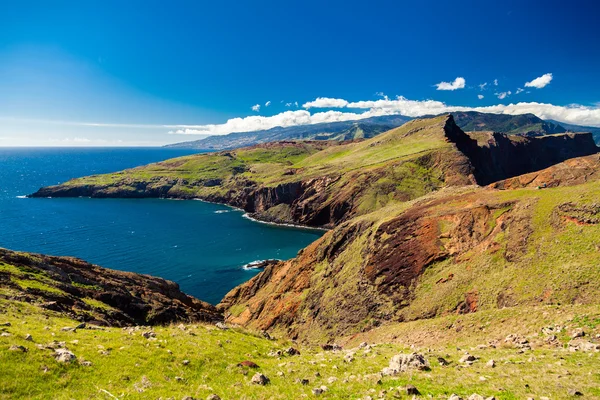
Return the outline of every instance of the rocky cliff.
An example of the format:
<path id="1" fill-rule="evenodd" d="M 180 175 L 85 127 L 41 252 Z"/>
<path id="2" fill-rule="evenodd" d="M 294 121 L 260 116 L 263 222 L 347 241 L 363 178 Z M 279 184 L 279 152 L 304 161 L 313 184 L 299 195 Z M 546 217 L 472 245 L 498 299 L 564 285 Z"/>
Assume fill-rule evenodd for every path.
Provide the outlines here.
<path id="1" fill-rule="evenodd" d="M 569 159 L 596 154 L 598 149 L 591 134 L 587 133 L 571 133 L 533 137 L 514 135 L 506 135 L 494 132 L 474 132 L 469 134 L 478 142 L 477 146 L 465 145 L 462 149 L 468 156 L 474 166 L 475 176 L 479 184 L 486 185 L 490 183 L 544 169 Z"/>
<path id="2" fill-rule="evenodd" d="M 271 266 L 250 281 L 232 290 L 219 305 L 228 321 L 309 341 L 321 341 L 368 330 L 383 324 L 522 305 L 551 304 L 597 304 L 600 300 L 597 266 L 600 258 L 596 243 L 600 240 L 600 212 L 595 200 L 600 193 L 600 184 L 596 179 L 582 185 L 557 187 L 541 190 L 499 191 L 488 188 L 448 188 L 407 204 L 391 206 L 340 225 L 303 251 L 297 258 Z"/>
<path id="3" fill-rule="evenodd" d="M 21 253 L 0 249 L 0 297 L 11 300 L 15 300 L 38 304 L 47 309 L 60 312 L 72 318 L 92 324 L 110 326 L 124 326 L 138 324 L 148 325 L 165 324 L 177 322 L 215 322 L 222 319 L 220 313 L 211 305 L 184 294 L 176 283 L 152 276 L 106 269 L 74 258 L 45 256 L 27 253 Z"/>

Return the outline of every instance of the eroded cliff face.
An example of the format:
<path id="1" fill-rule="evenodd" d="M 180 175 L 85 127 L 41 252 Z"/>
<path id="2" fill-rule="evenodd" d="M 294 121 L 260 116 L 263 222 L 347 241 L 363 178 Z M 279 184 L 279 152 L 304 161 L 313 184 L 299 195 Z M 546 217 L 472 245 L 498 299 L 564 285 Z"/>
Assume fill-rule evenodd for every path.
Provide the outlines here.
<path id="1" fill-rule="evenodd" d="M 473 146 L 471 142 L 461 149 L 469 158 L 474 167 L 475 176 L 480 186 L 541 170 L 560 163 L 569 159 L 586 156 L 598 153 L 598 149 L 590 133 L 569 133 L 536 137 L 532 137 L 513 135 L 508 135 L 492 132 L 475 132 L 471 134 L 477 141 L 479 145 Z"/>
<path id="2" fill-rule="evenodd" d="M 570 159 L 545 169 L 503 180 L 495 182 L 489 186 L 499 189 L 515 189 L 528 187 L 549 188 L 563 186 L 571 186 L 597 180 L 600 176 L 600 157 L 597 153 L 593 155 Z"/>
<path id="3" fill-rule="evenodd" d="M 343 224 L 307 248 L 295 259 L 271 266 L 252 280 L 232 290 L 219 305 L 228 321 L 259 329 L 279 331 L 294 337 L 309 340 L 322 340 L 365 330 L 384 322 L 429 317 L 448 312 L 470 312 L 478 310 L 472 294 L 453 295 L 448 301 L 412 304 L 417 297 L 415 289 L 420 279 L 430 266 L 448 263 L 463 263 L 470 253 L 496 253 L 506 261 L 516 262 L 524 252 L 530 230 L 527 226 L 529 221 L 528 202 L 509 202 L 486 196 L 486 189 L 470 189 L 466 192 L 432 197 L 402 211 L 395 209 L 388 210 L 390 216 L 379 221 L 367 218 Z M 510 239 L 501 244 L 498 239 L 510 233 Z M 451 276 L 437 285 L 453 284 Z"/>
<path id="4" fill-rule="evenodd" d="M 124 326 L 138 324 L 148 325 L 165 324 L 179 322 L 215 322 L 223 319 L 214 306 L 191 297 L 180 291 L 179 287 L 176 283 L 156 277 L 107 269 L 74 258 L 45 256 L 27 253 L 21 253 L 0 249 L 0 285 L 3 289 L 1 296 L 22 301 L 41 304 L 42 307 L 56 311 L 88 323 L 111 326 Z"/>
<path id="5" fill-rule="evenodd" d="M 252 280 L 232 290 L 219 305 L 228 321 L 253 328 L 267 330 L 307 341 L 324 341 L 370 329 L 383 323 L 428 318 L 451 313 L 468 313 L 485 309 L 537 304 L 592 303 L 600 301 L 600 286 L 597 277 L 596 263 L 600 261 L 596 243 L 600 238 L 600 208 L 595 201 L 600 194 L 599 156 L 594 155 L 569 160 L 537 173 L 537 178 L 523 177 L 523 183 L 514 177 L 502 183 L 502 187 L 528 188 L 538 179 L 551 183 L 542 190 L 500 191 L 490 187 L 447 188 L 412 202 L 390 206 L 340 225 L 307 248 L 295 259 L 273 265 Z"/>

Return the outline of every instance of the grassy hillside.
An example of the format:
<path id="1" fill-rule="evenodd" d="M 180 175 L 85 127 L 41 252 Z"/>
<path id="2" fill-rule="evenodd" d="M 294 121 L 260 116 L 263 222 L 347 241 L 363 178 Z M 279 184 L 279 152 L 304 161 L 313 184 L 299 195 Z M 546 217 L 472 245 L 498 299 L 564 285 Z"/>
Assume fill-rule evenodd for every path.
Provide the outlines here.
<path id="1" fill-rule="evenodd" d="M 202 198 L 239 206 L 264 219 L 330 226 L 331 230 L 292 260 L 270 264 L 255 278 L 231 291 L 216 309 L 180 293 L 175 284 L 157 278 L 104 270 L 80 261 L 1 251 L 0 263 L 0 398 L 185 398 L 282 399 L 318 396 L 325 398 L 410 398 L 406 385 L 414 385 L 423 397 L 448 399 L 453 392 L 465 398 L 474 393 L 505 399 L 541 398 L 600 397 L 599 358 L 600 342 L 600 223 L 598 155 L 589 135 L 552 136 L 542 139 L 479 133 L 470 137 L 457 127 L 451 115 L 424 120 L 416 120 L 367 140 L 342 143 L 318 142 L 282 142 L 223 152 L 184 157 L 117 173 L 76 179 L 59 186 L 41 189 L 36 196 L 151 197 Z M 419 352 L 429 364 L 429 370 L 410 370 L 391 377 L 381 374 L 396 354 Z M 222 310 L 231 329 L 223 329 L 209 322 Z M 509 178 L 485 187 L 475 185 L 475 175 L 491 179 Z M 251 383 L 257 371 L 271 379 L 265 386 Z M 325 352 L 319 345 L 337 342 L 345 349 Z M 461 361 L 467 351 L 476 358 L 471 362 Z M 299 355 L 284 353 L 291 346 L 301 351 Z M 265 331 L 281 340 L 269 340 Z"/>
<path id="2" fill-rule="evenodd" d="M 278 333 L 313 341 L 360 332 L 386 323 L 436 317 L 457 313 L 468 313 L 505 307 L 544 304 L 600 304 L 600 282 L 598 276 L 600 232 L 600 212 L 596 204 L 600 191 L 600 181 L 592 181 L 585 184 L 544 189 L 530 188 L 502 191 L 486 188 L 445 189 L 411 202 L 388 206 L 339 226 L 303 251 L 298 258 L 272 266 L 249 282 L 231 291 L 221 305 L 230 321 L 258 329 L 269 329 Z"/>
<path id="3" fill-rule="evenodd" d="M 374 210 L 390 202 L 410 200 L 448 185 L 466 184 L 474 182 L 467 159 L 447 137 L 449 126 L 455 127 L 447 115 L 433 119 L 413 121 L 369 140 L 341 144 L 329 142 L 280 142 L 224 152 L 188 156 L 117 173 L 76 179 L 59 186 L 42 189 L 36 196 L 147 197 L 198 198 L 235 205 L 255 214 L 259 218 L 275 221 L 330 226 L 339 221 Z"/>
<path id="4" fill-rule="evenodd" d="M 414 385 L 424 397 L 447 399 L 453 392 L 465 398 L 474 393 L 504 399 L 546 396 L 553 399 L 570 398 L 569 390 L 577 390 L 589 398 L 600 397 L 600 362 L 593 352 L 569 351 L 571 333 L 583 327 L 586 341 L 597 333 L 600 316 L 596 308 L 576 307 L 538 307 L 534 309 L 516 309 L 446 317 L 435 320 L 389 326 L 344 342 L 344 350 L 324 352 L 321 348 L 301 346 L 284 340 L 270 340 L 240 329 L 221 330 L 214 326 L 198 324 L 149 327 L 79 329 L 67 332 L 62 328 L 76 326 L 78 322 L 28 303 L 0 300 L 0 399 L 109 399 L 186 398 L 205 399 L 214 394 L 224 399 L 294 399 L 308 396 L 329 399 L 366 398 L 411 398 L 406 393 L 406 385 Z M 415 352 L 423 353 L 430 365 L 430 371 L 411 371 L 394 376 L 380 375 L 395 354 Z M 56 349 L 66 349 L 76 357 L 66 363 L 55 359 Z M 528 339 L 531 349 L 505 340 L 510 333 Z M 271 379 L 265 386 L 250 383 L 257 371 Z M 470 366 L 459 361 L 466 351 L 479 358 Z M 284 353 L 290 346 L 299 349 L 300 355 L 291 356 Z M 242 361 L 253 361 L 259 368 L 239 367 Z M 326 390 L 319 396 L 313 395 L 313 390 L 324 386 Z M 359 340 L 369 342 L 369 347 L 358 348 Z M 450 365 L 444 366 L 437 361 L 442 356 Z M 11 349 L 19 345 L 28 351 Z M 494 359 L 495 368 L 486 365 Z"/>

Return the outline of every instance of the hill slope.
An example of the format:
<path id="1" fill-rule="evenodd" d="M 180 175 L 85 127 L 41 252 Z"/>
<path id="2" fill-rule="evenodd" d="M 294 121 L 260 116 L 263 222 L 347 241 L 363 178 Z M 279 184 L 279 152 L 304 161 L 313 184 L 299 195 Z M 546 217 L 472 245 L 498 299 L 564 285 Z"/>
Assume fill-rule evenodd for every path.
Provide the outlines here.
<path id="1" fill-rule="evenodd" d="M 0 248 L 0 298 L 38 303 L 46 309 L 60 312 L 78 320 L 96 325 L 125 326 L 135 324 L 167 324 L 173 322 L 213 322 L 222 320 L 222 317 L 213 306 L 182 293 L 176 283 L 159 278 L 139 274 L 106 269 L 74 258 L 45 256 L 36 254 L 14 252 Z"/>
<path id="2" fill-rule="evenodd" d="M 529 138 L 486 132 L 464 133 L 449 115 L 430 119 L 416 120 L 367 140 L 352 143 L 290 142 L 267 144 L 232 151 L 185 157 L 118 173 L 77 179 L 55 187 L 41 189 L 35 196 L 154 197 L 203 198 L 244 207 L 261 218 L 329 226 L 331 230 L 291 260 L 270 264 L 252 280 L 232 290 L 215 310 L 181 294 L 174 284 L 155 278 L 106 270 L 78 261 L 0 251 L 0 398 L 80 398 L 100 397 L 135 398 L 220 395 L 224 398 L 297 398 L 319 394 L 325 398 L 373 397 L 395 398 L 409 395 L 411 383 L 425 396 L 448 398 L 454 392 L 466 397 L 472 393 L 509 399 L 546 396 L 563 399 L 579 392 L 590 398 L 599 397 L 598 358 L 589 354 L 600 349 L 599 276 L 600 208 L 595 200 L 600 196 L 600 159 L 590 134 L 568 134 Z M 422 352 L 430 371 L 411 370 L 391 377 L 381 373 L 396 353 Z M 60 326 L 74 326 L 72 318 L 105 321 L 107 325 L 160 324 L 169 321 L 201 321 L 192 325 L 64 330 Z M 152 308 L 140 317 L 116 318 L 113 308 L 138 298 Z M 211 319 L 223 311 L 230 327 L 239 323 L 246 329 L 219 329 L 201 322 Z M 299 355 L 285 349 L 299 344 L 267 339 L 264 331 L 303 343 Z M 253 384 L 251 379 L 257 371 L 271 378 L 265 386 Z M 315 344 L 342 343 L 346 350 L 324 351 Z M 46 307 L 50 296 L 58 296 L 53 310 Z M 66 363 L 59 360 L 65 351 L 74 353 Z"/>
<path id="3" fill-rule="evenodd" d="M 429 119 L 415 120 L 370 139 L 358 142 L 342 143 L 326 141 L 282 142 L 261 145 L 224 152 L 188 156 L 117 173 L 76 179 L 54 187 L 43 188 L 33 195 L 37 197 L 83 196 L 100 197 L 143 197 L 196 198 L 228 204 L 241 208 L 262 220 L 328 227 L 380 208 L 389 203 L 408 201 L 447 186 L 460 186 L 478 183 L 484 184 L 541 169 L 566 159 L 595 153 L 597 149 L 589 135 L 572 135 L 536 138 L 525 138 L 496 134 L 484 139 L 470 137 L 457 127 L 452 117 L 447 115 Z"/>
<path id="4" fill-rule="evenodd" d="M 452 113 L 458 126 L 465 131 L 491 131 L 504 133 L 510 135 L 515 134 L 519 134 L 531 136 L 537 136 L 549 134 L 565 133 L 566 129 L 558 123 L 551 121 L 545 121 L 532 114 L 513 115 L 484 113 L 471 111 L 469 112 L 454 112 Z"/>
<path id="5" fill-rule="evenodd" d="M 94 328 L 90 326 L 72 331 L 62 328 L 76 326 L 79 322 L 59 313 L 26 302 L 0 299 L 0 399 L 184 399 L 213 399 L 216 394 L 222 399 L 292 399 L 316 397 L 314 389 L 326 390 L 318 397 L 330 399 L 363 398 L 380 394 L 385 398 L 409 398 L 406 387 L 411 384 L 425 397 L 448 399 L 453 392 L 465 398 L 474 393 L 505 399 L 547 396 L 551 398 L 568 398 L 570 389 L 580 391 L 587 399 L 600 396 L 597 373 L 600 366 L 600 359 L 588 351 L 569 351 L 578 343 L 590 343 L 592 352 L 597 345 L 588 339 L 600 331 L 597 326 L 600 316 L 597 308 L 583 306 L 520 308 L 445 317 L 434 320 L 388 326 L 356 338 L 343 340 L 344 350 L 324 351 L 318 346 L 300 346 L 285 340 L 270 340 L 239 328 L 223 330 L 207 324 L 183 324 L 167 326 L 118 328 Z M 414 370 L 394 376 L 384 376 L 381 372 L 396 354 L 422 353 L 431 367 L 428 371 Z M 267 385 L 252 384 L 252 378 L 259 372 L 270 379 Z M 464 356 L 465 348 L 478 360 L 469 365 L 458 361 Z M 587 336 L 570 341 L 571 333 L 582 328 Z M 238 365 L 244 361 L 255 363 L 255 368 Z M 301 353 L 292 355 L 286 351 L 292 347 Z M 495 369 L 486 365 L 495 359 Z M 448 365 L 437 362 L 441 356 Z M 359 348 L 360 340 L 369 343 Z M 520 345 L 518 341 L 526 341 L 527 346 Z"/>
<path id="6" fill-rule="evenodd" d="M 461 131 L 457 131 L 448 116 L 428 120 L 417 120 L 371 139 L 356 143 L 316 142 L 279 142 L 224 152 L 190 156 L 112 174 L 77 179 L 55 187 L 41 189 L 33 196 L 44 197 L 72 196 L 113 197 L 152 197 L 197 198 L 229 204 L 241 208 L 264 220 L 297 223 L 314 226 L 328 226 L 375 209 L 391 201 L 402 201 L 416 198 L 446 185 L 462 185 L 475 183 L 469 161 L 447 136 L 456 134 L 465 140 L 471 140 Z"/>
<path id="7" fill-rule="evenodd" d="M 285 140 L 344 140 L 369 138 L 403 124 L 411 119 L 407 117 L 394 115 L 390 116 L 375 117 L 354 121 L 346 121 L 287 127 L 277 127 L 267 130 L 247 132 L 239 132 L 221 136 L 212 136 L 202 139 L 165 146 L 171 148 L 179 148 L 213 150 L 223 150 L 255 145 L 263 143 L 274 142 Z"/>
<path id="8" fill-rule="evenodd" d="M 388 206 L 338 226 L 308 247 L 295 259 L 270 266 L 250 281 L 232 290 L 220 304 L 229 321 L 312 341 L 356 333 L 392 321 L 404 321 L 520 305 L 551 304 L 600 304 L 600 285 L 597 266 L 600 262 L 600 210 L 595 202 L 600 194 L 600 181 L 594 180 L 577 186 L 561 186 L 542 190 L 532 189 L 501 191 L 488 188 L 447 188 L 411 202 Z M 596 154 L 595 166 L 600 167 Z"/>

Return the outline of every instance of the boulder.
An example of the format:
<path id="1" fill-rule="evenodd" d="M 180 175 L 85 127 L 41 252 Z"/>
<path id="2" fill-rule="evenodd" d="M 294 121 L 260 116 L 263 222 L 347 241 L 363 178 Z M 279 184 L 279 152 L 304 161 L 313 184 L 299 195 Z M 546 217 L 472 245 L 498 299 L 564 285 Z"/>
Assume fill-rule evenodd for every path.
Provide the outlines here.
<path id="1" fill-rule="evenodd" d="M 430 368 L 429 363 L 422 354 L 416 353 L 411 353 L 409 354 L 399 354 L 394 356 L 390 362 L 389 367 L 386 368 L 381 372 L 386 375 L 394 375 L 401 372 L 406 372 L 412 370 L 429 370 Z"/>
<path id="2" fill-rule="evenodd" d="M 270 381 L 270 379 L 261 373 L 257 373 L 252 377 L 251 382 L 254 384 L 263 385 L 263 386 L 268 384 Z"/>
<path id="3" fill-rule="evenodd" d="M 75 354 L 68 350 L 63 348 L 59 348 L 55 350 L 55 355 L 54 353 L 55 359 L 59 362 L 64 363 L 68 363 L 73 361 L 77 359 L 76 358 Z"/>
<path id="4" fill-rule="evenodd" d="M 581 338 L 577 338 L 570 341 L 568 345 L 568 350 L 573 352 L 576 351 L 588 352 L 592 351 L 596 351 L 600 350 L 600 344 L 598 344 L 585 340 Z"/>

